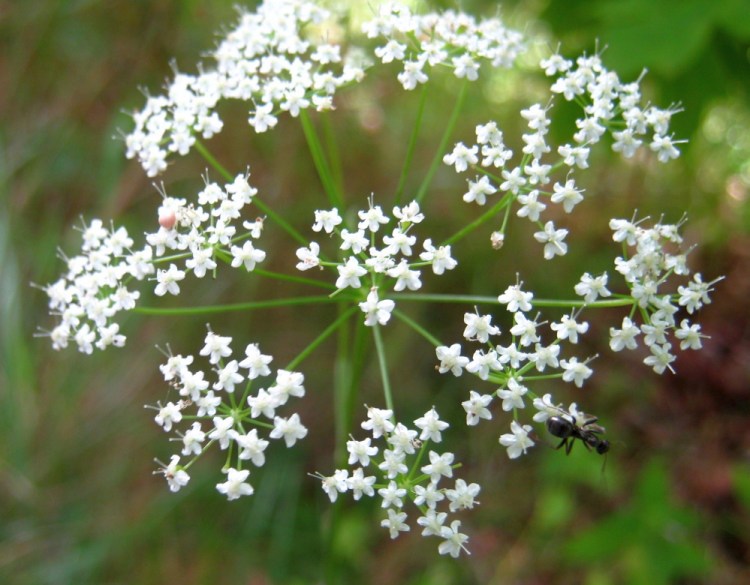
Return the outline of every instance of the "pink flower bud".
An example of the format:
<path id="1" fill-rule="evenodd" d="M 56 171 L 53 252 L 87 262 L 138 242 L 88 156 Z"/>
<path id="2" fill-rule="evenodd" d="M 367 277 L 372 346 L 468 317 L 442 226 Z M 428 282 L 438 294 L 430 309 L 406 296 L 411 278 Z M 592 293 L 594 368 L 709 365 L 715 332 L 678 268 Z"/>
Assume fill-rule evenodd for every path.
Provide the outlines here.
<path id="1" fill-rule="evenodd" d="M 172 210 L 166 210 L 160 212 L 158 220 L 160 226 L 168 230 L 170 230 L 175 226 L 177 219 L 175 212 Z"/>

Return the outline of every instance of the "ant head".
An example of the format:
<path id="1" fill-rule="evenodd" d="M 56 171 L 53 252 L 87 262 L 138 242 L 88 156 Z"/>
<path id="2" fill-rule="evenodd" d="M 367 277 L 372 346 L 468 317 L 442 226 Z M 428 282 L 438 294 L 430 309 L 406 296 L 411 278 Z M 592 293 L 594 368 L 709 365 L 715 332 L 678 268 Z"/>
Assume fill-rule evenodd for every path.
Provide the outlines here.
<path id="1" fill-rule="evenodd" d="M 596 449 L 597 453 L 601 454 L 605 454 L 610 450 L 610 446 L 609 441 L 605 440 L 600 440 L 596 446 Z"/>

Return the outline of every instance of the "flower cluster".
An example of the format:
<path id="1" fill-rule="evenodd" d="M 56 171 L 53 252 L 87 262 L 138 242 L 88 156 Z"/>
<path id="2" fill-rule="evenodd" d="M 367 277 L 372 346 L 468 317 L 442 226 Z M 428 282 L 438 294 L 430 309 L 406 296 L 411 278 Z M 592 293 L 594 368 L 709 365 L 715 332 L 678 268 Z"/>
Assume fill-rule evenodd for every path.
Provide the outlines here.
<path id="1" fill-rule="evenodd" d="M 43 287 L 49 298 L 50 312 L 59 317 L 59 323 L 48 333 L 54 349 L 64 349 L 73 339 L 81 352 L 91 354 L 95 348 L 122 347 L 127 339 L 113 319 L 120 311 L 134 309 L 141 292 L 128 289 L 128 284 L 133 278 L 140 281 L 153 276 L 156 295 L 179 294 L 181 282 L 189 271 L 200 279 L 217 268 L 216 258 L 221 258 L 233 266 L 252 271 L 266 256 L 264 251 L 254 246 L 251 240 L 259 238 L 263 227 L 263 219 L 242 222 L 243 232 L 238 232 L 237 224 L 244 208 L 250 204 L 257 190 L 248 184 L 248 175 L 241 174 L 224 187 L 207 181 L 205 187 L 198 195 L 198 205 L 162 193 L 163 201 L 158 210 L 159 230 L 145 235 L 147 243 L 142 249 L 133 250 L 134 242 L 125 228 L 108 228 L 97 218 L 83 228 L 82 254 L 66 259 L 67 272 L 55 282 Z M 167 251 L 173 252 L 167 269 L 156 269 Z M 184 270 L 171 260 L 185 259 Z"/>
<path id="2" fill-rule="evenodd" d="M 460 532 L 461 520 L 448 520 L 448 514 L 479 505 L 476 499 L 481 487 L 475 483 L 468 484 L 462 479 L 456 479 L 451 488 L 444 485 L 446 480 L 452 480 L 454 470 L 459 466 L 453 453 L 434 450 L 433 445 L 442 442 L 442 434 L 449 426 L 433 408 L 414 421 L 415 429 L 411 429 L 399 422 L 395 422 L 393 411 L 368 407 L 367 420 L 361 423 L 362 428 L 370 432 L 371 436 L 362 440 L 347 441 L 348 463 L 354 469 L 338 469 L 330 476 L 315 475 L 322 481 L 322 488 L 334 503 L 340 494 L 350 492 L 355 500 L 378 496 L 382 499 L 381 506 L 388 516 L 380 524 L 388 530 L 392 539 L 411 530 L 404 507 L 405 500 L 409 500 L 416 506 L 420 515 L 415 522 L 422 527 L 422 536 L 435 536 L 443 540 L 438 547 L 439 553 L 458 557 L 461 551 L 468 552 L 465 545 L 469 536 Z M 382 449 L 374 444 L 373 440 L 383 442 Z M 429 463 L 423 464 L 425 455 L 429 458 Z M 440 506 L 447 507 L 448 511 L 439 511 Z"/>
<path id="3" fill-rule="evenodd" d="M 691 315 L 710 301 L 709 295 L 718 279 L 704 283 L 700 273 L 696 273 L 686 285 L 678 285 L 677 294 L 663 291 L 671 275 L 687 278 L 690 274 L 686 254 L 679 249 L 684 240 L 679 232 L 680 224 L 669 224 L 657 223 L 650 228 L 642 227 L 639 222 L 621 219 L 613 219 L 609 223 L 615 242 L 622 243 L 625 254 L 615 259 L 615 270 L 624 277 L 636 308 L 642 317 L 642 324 L 638 324 L 633 314 L 623 318 L 621 328 L 610 327 L 610 346 L 613 351 L 637 348 L 640 334 L 644 343 L 651 353 L 643 361 L 659 375 L 667 369 L 672 370 L 671 363 L 677 358 L 671 353 L 672 343 L 667 335 L 671 332 L 680 342 L 681 350 L 702 348 L 700 325 L 693 323 L 687 318 L 681 319 L 678 325 L 676 316 L 682 306 Z M 575 291 L 587 300 L 595 298 L 597 285 L 592 285 L 596 280 L 586 273 Z M 606 273 L 598 279 L 606 285 Z M 606 286 L 598 292 L 607 291 Z"/>
<path id="4" fill-rule="evenodd" d="M 319 111 L 333 109 L 332 98 L 339 87 L 357 80 L 364 74 L 361 67 L 342 56 L 338 45 L 306 39 L 302 33 L 308 25 L 322 23 L 329 14 L 315 4 L 304 0 L 266 0 L 253 12 L 243 13 L 236 27 L 227 34 L 212 54 L 216 62 L 215 68 L 202 70 L 197 76 L 178 72 L 164 95 L 149 97 L 143 110 L 134 115 L 135 128 L 126 138 L 128 159 L 137 157 L 148 176 L 155 176 L 165 170 L 169 153 L 187 154 L 196 141 L 196 135 L 208 138 L 221 131 L 223 123 L 215 109 L 220 100 L 230 98 L 251 102 L 253 106 L 248 121 L 256 132 L 263 132 L 277 125 L 279 112 L 287 112 L 296 117 L 301 110 L 313 107 Z"/>
<path id="5" fill-rule="evenodd" d="M 467 341 L 480 343 L 483 347 L 474 351 L 471 358 L 463 355 L 461 344 L 455 343 L 450 346 L 437 346 L 438 372 L 460 376 L 465 372 L 500 385 L 492 394 L 483 394 L 470 389 L 469 399 L 462 402 L 468 426 L 474 426 L 482 419 L 492 419 L 490 408 L 494 399 L 500 399 L 502 411 L 516 413 L 526 407 L 526 399 L 537 397 L 524 383 L 541 374 L 546 379 L 557 377 L 580 388 L 594 371 L 587 365 L 588 360 L 580 360 L 576 357 L 564 358 L 560 354 L 564 343 L 577 344 L 581 336 L 588 331 L 588 323 L 580 320 L 577 313 L 564 314 L 559 321 L 550 323 L 548 327 L 554 340 L 546 344 L 542 338 L 542 327 L 548 323 L 539 321 L 539 315 L 531 316 L 533 294 L 523 290 L 520 283 L 509 287 L 497 299 L 513 316 L 513 324 L 510 329 L 511 339 L 507 345 L 497 344 L 491 339 L 501 334 L 500 328 L 492 323 L 492 315 L 483 315 L 478 312 L 464 314 L 464 336 Z M 500 436 L 500 443 L 507 448 L 509 457 L 515 459 L 535 443 L 529 436 L 531 427 L 512 420 L 511 433 Z M 559 370 L 558 374 L 549 374 L 554 370 Z"/>
<path id="6" fill-rule="evenodd" d="M 253 493 L 253 487 L 246 481 L 251 470 L 243 468 L 247 460 L 256 467 L 264 466 L 269 441 L 264 436 L 274 440 L 283 439 L 288 448 L 307 435 L 307 430 L 301 423 L 297 413 L 282 418 L 276 411 L 285 406 L 291 397 L 302 397 L 305 393 L 303 373 L 277 369 L 274 382 L 266 388 L 252 389 L 256 379 L 266 378 L 273 375 L 269 366 L 273 356 L 262 354 L 257 343 L 246 345 L 244 359 L 232 359 L 231 338 L 218 335 L 209 329 L 199 355 L 207 358 L 214 380 L 212 384 L 204 370 L 191 368 L 196 358 L 192 355 L 169 355 L 167 362 L 160 366 L 164 379 L 181 397 L 178 401 L 152 407 L 157 411 L 155 421 L 166 432 L 170 432 L 183 420 L 192 422 L 191 426 L 175 439 L 182 444 L 181 454 L 172 456 L 169 464 L 162 465 L 160 472 L 164 474 L 171 491 L 176 492 L 189 482 L 188 468 L 215 443 L 228 453 L 223 471 L 227 476 L 226 481 L 216 485 L 217 490 L 231 500 Z M 191 458 L 186 464 L 180 464 L 181 456 Z M 185 414 L 190 407 L 195 413 Z M 234 466 L 229 465 L 233 458 L 236 462 Z"/>
<path id="7" fill-rule="evenodd" d="M 234 181 L 223 188 L 216 183 L 206 180 L 205 188 L 198 193 L 197 205 L 182 199 L 165 196 L 158 212 L 160 226 L 157 231 L 146 235 L 146 240 L 152 249 L 155 259 L 164 256 L 168 251 L 177 253 L 177 257 L 185 258 L 185 270 L 170 262 L 169 268 L 157 270 L 155 294 L 161 296 L 168 294 L 177 295 L 180 291 L 179 282 L 186 277 L 186 272 L 190 271 L 199 279 L 217 268 L 216 257 L 231 258 L 232 267 L 243 267 L 248 271 L 254 270 L 257 264 L 265 259 L 266 253 L 253 245 L 252 240 L 260 237 L 263 226 L 262 218 L 241 222 L 245 232 L 239 233 L 236 224 L 240 220 L 243 209 L 252 202 L 257 190 L 249 185 L 247 175 L 239 174 Z"/>
<path id="8" fill-rule="evenodd" d="M 561 205 L 565 213 L 570 213 L 584 198 L 584 189 L 578 187 L 573 177 L 574 169 L 587 169 L 591 147 L 609 131 L 613 140 L 612 149 L 630 158 L 643 143 L 643 137 L 651 131 L 650 149 L 657 153 L 658 160 L 665 162 L 680 155 L 675 142 L 668 134 L 671 116 L 679 110 L 675 107 L 666 110 L 642 105 L 639 83 L 622 84 L 615 73 L 604 67 L 598 55 L 579 57 L 575 65 L 556 54 L 541 61 L 541 66 L 547 75 L 560 75 L 550 87 L 552 95 L 547 105 L 536 103 L 520 112 L 529 130 L 523 137 L 522 158 L 516 165 L 510 164 L 515 153 L 505 145 L 503 133 L 494 120 L 476 127 L 476 142 L 469 146 L 460 141 L 442 160 L 460 174 L 471 168 L 481 173 L 473 180 L 468 180 L 468 189 L 463 196 L 464 202 L 485 205 L 489 197 L 499 192 L 505 194 L 500 204 L 518 203 L 517 216 L 526 218 L 541 227 L 533 237 L 544 246 L 544 258 L 548 260 L 567 252 L 567 229 L 558 229 L 552 220 L 542 223 L 540 217 L 550 204 Z M 551 159 L 552 146 L 548 143 L 549 113 L 554 107 L 554 94 L 562 94 L 565 100 L 575 100 L 583 104 L 583 117 L 576 120 L 576 130 L 571 141 L 556 148 L 557 158 Z M 567 166 L 566 178 L 556 181 L 550 188 L 552 170 Z M 496 232 L 493 237 L 502 243 L 502 232 Z"/>
<path id="9" fill-rule="evenodd" d="M 49 333 L 54 349 L 59 350 L 67 347 L 70 341 L 74 341 L 81 352 L 92 354 L 95 347 L 102 350 L 111 345 L 121 347 L 125 342 L 125 336 L 120 333 L 119 324 L 112 322 L 112 318 L 120 311 L 132 309 L 141 294 L 129 289 L 125 282 L 129 277 L 142 280 L 154 271 L 150 256 L 142 252 L 131 253 L 132 239 L 125 228 L 106 227 L 101 220 L 95 219 L 82 229 L 83 240 L 82 253 L 71 258 L 64 258 L 67 265 L 67 272 L 55 282 L 43 287 L 49 298 L 50 313 L 59 317 L 59 322 Z"/>
<path id="10" fill-rule="evenodd" d="M 498 18 L 484 19 L 479 22 L 467 14 L 449 11 L 443 13 L 413 14 L 408 7 L 396 2 L 388 2 L 379 7 L 377 16 L 363 25 L 363 30 L 368 37 L 382 39 L 388 42 L 374 50 L 376 55 L 383 63 L 398 61 L 403 63 L 403 69 L 398 75 L 398 80 L 407 91 L 429 80 L 426 70 L 437 67 L 451 69 L 456 77 L 471 80 L 477 80 L 481 64 L 485 61 L 495 68 L 510 68 L 519 54 L 524 50 L 522 34 L 505 27 Z"/>
<path id="11" fill-rule="evenodd" d="M 338 277 L 335 283 L 336 292 L 349 288 L 358 290 L 364 288 L 369 290 L 367 297 L 359 306 L 366 316 L 365 325 L 386 325 L 396 304 L 390 299 L 381 300 L 378 293 L 388 279 L 394 279 L 393 290 L 398 292 L 406 289 L 414 291 L 422 287 L 420 267 L 431 266 L 433 273 L 439 275 L 456 267 L 458 262 L 451 256 L 451 247 L 447 245 L 434 246 L 430 238 L 423 241 L 423 251 L 419 255 L 420 262 L 410 261 L 417 238 L 411 233 L 414 225 L 422 222 L 424 217 L 415 201 L 403 207 L 393 207 L 393 216 L 398 220 L 396 227 L 384 235 L 380 243 L 376 242 L 376 235 L 380 228 L 391 222 L 391 218 L 370 197 L 368 209 L 358 211 L 359 220 L 356 231 L 338 227 L 344 222 L 338 209 L 315 210 L 315 221 L 311 229 L 316 232 L 335 233 L 342 239 L 339 248 L 340 255 L 350 254 L 339 262 L 321 261 L 319 243 L 312 241 L 308 247 L 298 249 L 296 253 L 298 260 L 297 269 L 304 271 L 317 267 L 337 268 Z M 361 279 L 369 275 L 369 283 L 364 286 Z"/>

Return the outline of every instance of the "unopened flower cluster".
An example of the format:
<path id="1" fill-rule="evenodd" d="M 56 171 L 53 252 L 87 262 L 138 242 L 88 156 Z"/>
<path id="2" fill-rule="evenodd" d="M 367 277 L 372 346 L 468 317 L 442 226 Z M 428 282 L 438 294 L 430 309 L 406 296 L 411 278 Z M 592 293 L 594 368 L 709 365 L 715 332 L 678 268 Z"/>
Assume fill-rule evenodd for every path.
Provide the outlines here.
<path id="1" fill-rule="evenodd" d="M 561 205 L 565 213 L 570 213 L 584 198 L 582 188 L 578 187 L 573 177 L 574 169 L 587 169 L 591 147 L 600 141 L 606 133 L 612 134 L 612 149 L 629 159 L 650 138 L 649 148 L 657 154 L 658 161 L 666 162 L 680 155 L 675 142 L 669 133 L 669 121 L 678 108 L 663 109 L 643 105 L 638 81 L 624 85 L 615 73 L 606 69 L 597 55 L 579 57 L 574 63 L 556 54 L 541 61 L 541 67 L 548 76 L 558 76 L 549 89 L 553 95 L 546 105 L 536 103 L 520 111 L 530 131 L 521 136 L 524 144 L 520 160 L 511 165 L 515 153 L 505 145 L 503 132 L 494 121 L 476 126 L 476 142 L 469 146 L 460 141 L 442 160 L 460 174 L 471 168 L 481 174 L 468 181 L 468 189 L 463 196 L 464 202 L 485 205 L 490 197 L 498 193 L 503 194 L 505 205 L 518 204 L 515 215 L 528 219 L 540 227 L 533 237 L 544 246 L 543 255 L 548 260 L 567 252 L 567 229 L 557 228 L 551 219 L 542 224 L 541 215 L 550 204 Z M 556 94 L 561 94 L 567 101 L 574 100 L 583 105 L 583 117 L 576 120 L 577 131 L 573 134 L 571 142 L 558 146 L 554 156 L 548 140 L 550 116 Z M 552 185 L 551 173 L 558 168 L 567 168 L 567 175 Z M 503 232 L 495 232 L 492 243 L 497 247 L 502 246 Z"/>
<path id="2" fill-rule="evenodd" d="M 398 537 L 400 533 L 410 531 L 409 515 L 405 509 L 405 502 L 411 501 L 416 508 L 416 524 L 421 527 L 422 536 L 435 536 L 442 540 L 438 547 L 439 553 L 458 557 L 461 551 L 468 552 L 465 546 L 469 537 L 460 531 L 462 521 L 449 518 L 449 514 L 472 508 L 479 503 L 476 499 L 480 491 L 480 485 L 454 478 L 454 470 L 459 466 L 453 453 L 438 450 L 437 444 L 442 442 L 442 434 L 449 426 L 433 408 L 414 421 L 414 429 L 395 421 L 393 410 L 368 407 L 367 420 L 361 423 L 361 428 L 370 432 L 371 436 L 361 440 L 352 439 L 347 442 L 348 462 L 352 469 L 338 469 L 329 477 L 317 475 L 322 481 L 322 488 L 334 503 L 340 494 L 351 492 L 353 500 L 360 500 L 363 496 L 380 498 L 382 508 L 388 516 L 381 521 L 381 526 L 388 530 L 392 539 Z"/>
<path id="3" fill-rule="evenodd" d="M 177 431 L 176 439 L 182 446 L 180 453 L 172 456 L 168 464 L 163 464 L 160 471 L 165 477 L 171 491 L 175 492 L 187 484 L 190 478 L 188 470 L 201 455 L 214 445 L 227 452 L 227 458 L 223 468 L 227 480 L 216 485 L 217 490 L 231 500 L 254 493 L 248 478 L 250 474 L 249 463 L 258 468 L 264 465 L 266 458 L 265 452 L 271 440 L 283 440 L 288 448 L 307 435 L 307 429 L 302 424 L 298 413 L 283 417 L 276 413 L 292 398 L 305 396 L 304 377 L 302 373 L 280 369 L 276 371 L 274 382 L 266 387 L 254 389 L 255 381 L 273 376 L 269 365 L 273 358 L 262 353 L 258 344 L 251 343 L 245 347 L 244 358 L 234 359 L 231 346 L 232 338 L 219 335 L 209 330 L 199 354 L 208 360 L 209 370 L 197 369 L 194 365 L 196 355 L 169 355 L 167 362 L 160 367 L 164 379 L 180 396 L 179 400 L 156 406 L 155 422 L 166 432 L 172 432 L 183 421 L 192 423 L 184 432 Z M 188 458 L 187 463 L 181 463 L 182 458 Z"/>
<path id="4" fill-rule="evenodd" d="M 200 279 L 214 272 L 219 256 L 232 266 L 252 271 L 265 257 L 266 253 L 251 242 L 262 233 L 263 219 L 243 221 L 240 230 L 241 213 L 251 202 L 257 190 L 249 185 L 247 175 L 241 174 L 224 187 L 209 181 L 198 195 L 197 204 L 163 194 L 163 201 L 158 210 L 158 230 L 146 235 L 147 244 L 139 249 L 133 250 L 134 242 L 125 228 L 107 228 L 101 220 L 95 219 L 82 229 L 82 254 L 66 259 L 67 272 L 54 283 L 43 287 L 49 298 L 50 312 L 58 317 L 58 323 L 48 334 L 55 349 L 66 348 L 72 339 L 81 352 L 91 354 L 95 347 L 102 350 L 110 346 L 122 347 L 126 340 L 114 318 L 119 312 L 134 309 L 141 292 L 128 288 L 131 281 L 149 279 L 155 282 L 154 293 L 159 296 L 180 294 L 180 282 L 191 272 Z M 167 252 L 171 253 L 168 268 L 157 268 Z"/>
<path id="5" fill-rule="evenodd" d="M 365 315 L 365 324 L 372 327 L 376 324 L 386 325 L 396 304 L 391 299 L 381 299 L 378 290 L 385 288 L 386 279 L 394 279 L 393 291 L 416 290 L 422 287 L 420 267 L 430 266 L 434 274 L 439 275 L 456 267 L 458 262 L 451 256 L 451 245 L 433 245 L 431 238 L 423 241 L 423 252 L 419 253 L 419 262 L 411 260 L 418 237 L 411 233 L 413 226 L 425 220 L 415 200 L 406 206 L 393 208 L 393 216 L 397 219 L 396 226 L 377 243 L 376 234 L 392 220 L 370 197 L 368 209 L 358 211 L 359 220 L 356 231 L 338 227 L 344 222 L 337 208 L 315 211 L 315 221 L 312 227 L 313 231 L 337 235 L 340 239 L 339 252 L 348 257 L 340 262 L 327 262 L 320 259 L 320 245 L 314 241 L 307 247 L 298 249 L 296 253 L 298 260 L 297 269 L 304 271 L 317 267 L 335 267 L 338 275 L 335 285 L 337 293 L 348 288 L 358 290 L 364 288 L 370 289 L 366 299 L 358 305 Z M 362 278 L 369 280 L 363 285 Z"/>

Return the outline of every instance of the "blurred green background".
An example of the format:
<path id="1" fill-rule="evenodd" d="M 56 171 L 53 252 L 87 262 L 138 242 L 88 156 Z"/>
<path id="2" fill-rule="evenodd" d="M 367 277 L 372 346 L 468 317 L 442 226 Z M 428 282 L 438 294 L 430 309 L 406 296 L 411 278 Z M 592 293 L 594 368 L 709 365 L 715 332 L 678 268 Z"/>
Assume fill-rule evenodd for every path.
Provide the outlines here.
<path id="1" fill-rule="evenodd" d="M 165 398 L 154 345 L 170 342 L 177 353 L 198 351 L 207 319 L 130 318 L 125 324 L 129 346 L 90 357 L 51 350 L 47 339 L 31 337 L 37 327 L 49 325 L 44 294 L 28 284 L 53 282 L 62 268 L 57 249 L 75 253 L 81 245 L 72 225 L 95 216 L 127 226 L 135 237 L 154 224 L 158 195 L 137 165 L 124 159 L 119 132 L 131 128 L 126 113 L 143 106 L 143 87 L 157 94 L 171 73 L 170 60 L 189 72 L 213 45 L 216 32 L 235 19 L 234 0 L 26 0 L 0 3 L 0 584 L 245 584 L 334 582 L 431 584 L 741 584 L 750 582 L 750 202 L 750 1 L 728 0 L 461 2 L 462 9 L 482 16 L 499 12 L 510 25 L 543 38 L 569 56 L 607 46 L 603 61 L 628 81 L 647 68 L 646 94 L 661 107 L 680 100 L 686 111 L 675 118 L 674 132 L 690 141 L 679 160 L 664 167 L 647 160 L 627 164 L 604 152 L 581 181 L 591 197 L 570 220 L 575 238 L 570 255 L 549 265 L 520 223 L 500 256 L 487 249 L 485 232 L 473 242 L 476 272 L 456 274 L 446 285 L 494 295 L 514 281 L 516 271 L 543 296 L 569 296 L 579 272 L 602 270 L 612 260 L 605 220 L 638 210 L 675 221 L 688 212 L 687 240 L 701 245 L 689 259 L 708 278 L 727 275 L 699 320 L 710 337 L 703 352 L 680 356 L 676 375 L 655 376 L 632 355 L 614 361 L 603 346 L 595 375 L 581 394 L 559 386 L 550 389 L 562 400 L 581 402 L 604 421 L 613 447 L 606 461 L 578 447 L 569 457 L 542 445 L 520 461 L 510 462 L 496 441 L 506 422 L 494 421 L 467 435 L 460 413 L 453 413 L 453 440 L 465 465 L 462 476 L 482 483 L 481 506 L 466 518 L 473 555 L 458 561 L 437 556 L 435 544 L 413 533 L 390 542 L 374 506 L 342 504 L 333 510 L 308 472 L 332 470 L 330 362 L 335 346 L 322 348 L 319 372 L 304 363 L 309 393 L 302 416 L 313 432 L 299 449 L 276 451 L 256 478 L 254 498 L 228 503 L 214 491 L 219 461 L 200 461 L 189 487 L 174 496 L 152 472 L 154 456 L 167 459 L 171 449 L 143 405 Z M 342 95 L 337 120 L 350 202 L 394 189 L 417 100 L 397 89 L 392 70 L 361 92 Z M 306 223 L 314 206 L 317 187 L 298 124 L 286 119 L 274 134 L 250 141 L 243 106 L 227 106 L 223 118 L 239 120 L 209 145 L 236 172 L 249 165 L 265 199 Z M 395 399 L 404 413 L 419 415 L 433 403 L 446 412 L 464 398 L 467 381 L 434 376 L 432 354 L 419 339 L 396 332 L 388 342 L 404 393 Z M 258 336 L 282 364 L 301 349 L 331 313 L 281 312 L 211 320 L 214 330 L 247 342 Z M 505 136 L 519 137 L 515 112 L 539 96 L 540 78 L 510 74 L 474 89 L 455 140 L 471 139 L 473 126 L 491 116 L 510 121 Z M 274 289 L 247 277 L 195 284 L 190 298 L 197 304 L 270 296 Z M 471 217 L 471 211 L 439 201 L 463 186 L 449 171 L 436 176 L 434 210 L 444 212 L 437 233 Z M 189 156 L 171 167 L 164 178 L 170 193 L 196 193 L 205 163 Z M 459 341 L 463 306 L 436 315 L 410 307 L 441 339 Z M 430 101 L 424 144 L 433 145 L 455 90 L 438 82 Z M 362 418 L 361 402 L 378 400 L 377 370 L 369 363 L 354 418 Z M 281 235 L 267 234 L 266 250 L 290 247 Z M 330 542 L 326 528 L 335 513 L 341 528 Z M 271 339 L 268 323 L 295 334 Z M 610 324 L 591 325 L 603 339 Z M 428 165 L 431 149 L 416 164 Z"/>

